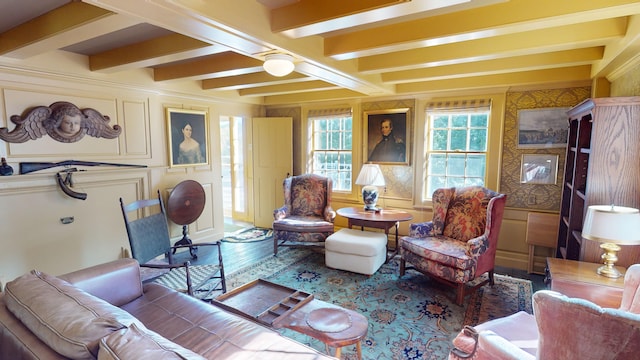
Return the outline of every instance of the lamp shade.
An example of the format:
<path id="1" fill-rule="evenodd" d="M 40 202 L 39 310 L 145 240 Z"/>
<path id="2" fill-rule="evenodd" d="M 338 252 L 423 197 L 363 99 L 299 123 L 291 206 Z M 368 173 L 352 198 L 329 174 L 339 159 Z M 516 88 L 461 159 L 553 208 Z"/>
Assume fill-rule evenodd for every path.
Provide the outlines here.
<path id="1" fill-rule="evenodd" d="M 385 182 L 384 177 L 380 168 L 378 164 L 364 164 L 356 180 L 356 184 L 359 185 L 385 186 Z"/>
<path id="2" fill-rule="evenodd" d="M 582 237 L 587 239 L 604 243 L 609 243 L 623 245 L 636 245 L 640 244 L 640 211 L 634 208 L 608 205 L 593 205 L 588 207 L 583 226 L 582 233 Z"/>
<path id="3" fill-rule="evenodd" d="M 263 67 L 266 72 L 274 76 L 280 77 L 285 76 L 289 74 L 294 70 L 295 66 L 292 56 L 287 54 L 270 54 L 265 56 L 265 61 Z"/>

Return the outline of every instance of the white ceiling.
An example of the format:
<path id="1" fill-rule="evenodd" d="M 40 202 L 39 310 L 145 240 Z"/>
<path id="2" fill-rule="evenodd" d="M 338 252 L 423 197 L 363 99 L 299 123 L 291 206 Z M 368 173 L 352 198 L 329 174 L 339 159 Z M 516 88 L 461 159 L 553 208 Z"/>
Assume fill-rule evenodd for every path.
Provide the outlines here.
<path id="1" fill-rule="evenodd" d="M 476 91 L 485 89 L 573 82 L 589 82 L 592 78 L 605 77 L 612 81 L 626 68 L 636 63 L 640 45 L 640 2 L 616 0 L 565 1 L 549 0 L 375 0 L 361 1 L 327 0 L 130 0 L 2 0 L 0 7 L 0 61 L 15 62 L 51 53 L 68 52 L 87 57 L 80 72 L 90 71 L 97 74 L 115 74 L 127 71 L 151 71 L 154 82 L 189 82 L 206 94 L 233 94 L 248 101 L 271 104 L 451 91 Z M 265 55 L 276 51 L 292 54 L 296 60 L 296 71 L 283 79 L 265 73 L 260 66 Z"/>

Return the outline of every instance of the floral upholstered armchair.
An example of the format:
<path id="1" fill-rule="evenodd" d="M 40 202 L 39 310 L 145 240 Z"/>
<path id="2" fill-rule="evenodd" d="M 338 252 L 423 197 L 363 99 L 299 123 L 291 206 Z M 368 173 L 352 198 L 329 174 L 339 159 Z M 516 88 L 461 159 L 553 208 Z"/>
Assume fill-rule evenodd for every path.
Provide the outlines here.
<path id="1" fill-rule="evenodd" d="M 570 298 L 555 291 L 545 290 L 537 291 L 533 296 L 533 315 L 523 312 L 491 320 L 476 326 L 463 329 L 453 341 L 454 347 L 449 356 L 449 360 L 473 359 L 478 360 L 519 360 L 552 359 L 575 360 L 637 359 L 640 351 L 640 263 L 629 267 L 625 275 L 622 300 L 619 308 L 603 308 L 587 300 L 576 298 Z"/>
<path id="2" fill-rule="evenodd" d="M 293 242 L 322 242 L 334 232 L 334 221 L 337 213 L 331 208 L 331 199 L 332 179 L 314 174 L 305 174 L 286 178 L 283 183 L 284 195 L 284 205 L 274 211 L 274 220 L 273 224 L 274 236 L 274 255 L 277 255 L 278 247 L 288 241 Z"/>
<path id="3" fill-rule="evenodd" d="M 498 238 L 507 196 L 479 186 L 466 187 L 437 189 L 433 194 L 433 219 L 429 222 L 410 224 L 409 235 L 399 240 L 400 264 L 400 276 L 404 275 L 407 268 L 406 263 L 410 263 L 413 268 L 443 283 L 456 287 L 456 304 L 462 305 L 467 289 L 467 283 L 488 272 L 488 279 L 475 285 L 472 290 L 489 282 L 493 286 L 494 264 Z"/>

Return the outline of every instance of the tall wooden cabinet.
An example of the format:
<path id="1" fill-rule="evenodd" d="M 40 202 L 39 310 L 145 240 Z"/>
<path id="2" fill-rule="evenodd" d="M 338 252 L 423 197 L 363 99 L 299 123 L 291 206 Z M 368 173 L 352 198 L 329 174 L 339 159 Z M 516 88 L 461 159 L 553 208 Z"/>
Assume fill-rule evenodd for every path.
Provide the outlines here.
<path id="1" fill-rule="evenodd" d="M 591 262 L 601 262 L 599 243 L 581 238 L 581 231 L 586 208 L 590 205 L 614 205 L 640 208 L 640 97 L 589 98 L 569 110 L 569 131 L 560 214 L 561 218 L 558 234 L 556 257 Z M 623 246 L 616 264 L 626 267 L 634 263 L 640 263 L 640 246 Z"/>

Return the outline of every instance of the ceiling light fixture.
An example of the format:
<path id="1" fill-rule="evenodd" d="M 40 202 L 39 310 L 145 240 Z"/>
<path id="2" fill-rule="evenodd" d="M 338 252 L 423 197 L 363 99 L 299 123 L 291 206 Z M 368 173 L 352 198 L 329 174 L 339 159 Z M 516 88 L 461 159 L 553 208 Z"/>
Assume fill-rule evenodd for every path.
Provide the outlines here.
<path id="1" fill-rule="evenodd" d="M 279 77 L 285 76 L 289 74 L 294 70 L 295 66 L 293 62 L 293 56 L 286 54 L 270 54 L 265 56 L 265 61 L 263 67 L 265 71 L 274 76 Z"/>

